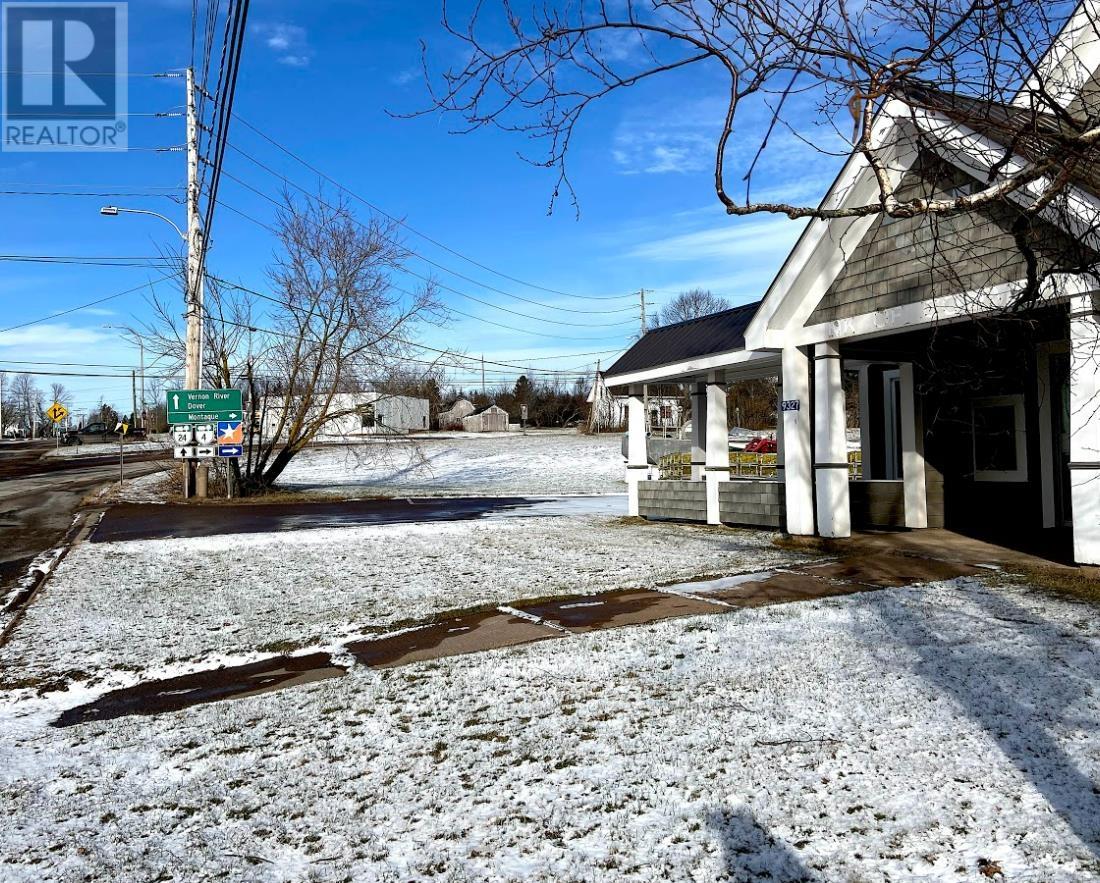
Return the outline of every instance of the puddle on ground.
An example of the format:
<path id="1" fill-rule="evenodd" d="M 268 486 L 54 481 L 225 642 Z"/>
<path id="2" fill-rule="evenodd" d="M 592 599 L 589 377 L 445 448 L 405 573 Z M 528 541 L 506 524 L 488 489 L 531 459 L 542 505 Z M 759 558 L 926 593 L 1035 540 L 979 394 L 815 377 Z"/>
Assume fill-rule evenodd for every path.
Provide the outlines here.
<path id="1" fill-rule="evenodd" d="M 702 581 L 675 584 L 670 586 L 662 587 L 666 590 L 681 593 L 705 595 L 735 588 L 746 584 L 766 582 L 776 575 L 776 571 L 762 571 L 753 573 Z"/>
<path id="2" fill-rule="evenodd" d="M 707 601 L 659 591 L 637 590 L 620 591 L 534 603 L 519 603 L 514 605 L 516 609 L 572 632 L 580 633 L 602 628 L 626 626 L 666 620 L 682 616 L 719 613 L 722 609 Z"/>
<path id="3" fill-rule="evenodd" d="M 347 669 L 334 665 L 328 653 L 315 653 L 296 657 L 279 657 L 239 666 L 221 668 L 137 685 L 132 687 L 107 693 L 91 703 L 66 710 L 52 725 L 56 727 L 66 727 L 88 722 L 109 720 L 128 715 L 149 715 L 180 710 L 195 705 L 249 696 L 344 675 Z"/>
<path id="4" fill-rule="evenodd" d="M 345 647 L 359 663 L 374 668 L 388 668 L 419 661 L 535 642 L 565 636 L 542 625 L 498 610 L 490 610 L 463 614 L 411 630 L 387 636 L 350 643 Z"/>
<path id="5" fill-rule="evenodd" d="M 729 610 L 825 598 L 889 587 L 935 581 L 981 572 L 965 565 L 904 556 L 876 555 L 842 561 L 674 585 L 655 590 L 634 589 L 536 602 L 517 602 L 510 608 L 462 612 L 399 632 L 350 643 L 345 648 L 359 664 L 372 668 L 389 668 L 417 662 L 567 637 L 571 634 L 663 621 L 683 616 L 720 614 Z M 259 694 L 344 675 L 347 669 L 335 664 L 327 652 L 293 657 L 282 657 L 141 684 L 102 695 L 94 702 L 65 711 L 52 725 L 62 727 L 132 715 L 147 715 L 181 710 L 190 706 Z"/>

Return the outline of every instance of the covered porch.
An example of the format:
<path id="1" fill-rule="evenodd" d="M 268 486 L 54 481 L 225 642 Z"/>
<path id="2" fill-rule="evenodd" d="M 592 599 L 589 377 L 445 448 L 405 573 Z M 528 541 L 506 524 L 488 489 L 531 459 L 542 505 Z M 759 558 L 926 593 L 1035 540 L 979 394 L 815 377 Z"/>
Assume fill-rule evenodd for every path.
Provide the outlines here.
<path id="1" fill-rule="evenodd" d="M 793 347 L 777 352 L 747 350 L 743 333 L 757 312 L 757 303 L 650 332 L 613 366 L 605 381 L 628 395 L 627 479 L 630 515 L 657 520 L 667 519 L 768 528 L 798 535 L 849 537 L 853 528 L 919 528 L 944 525 L 942 477 L 924 461 L 920 410 L 912 362 L 882 362 L 858 357 L 844 358 L 838 346 Z M 739 381 L 768 378 L 776 381 L 775 432 L 778 448 L 774 469 L 757 469 L 755 475 L 744 475 L 729 447 L 728 389 Z M 646 385 L 675 384 L 689 391 L 691 403 L 690 471 L 673 480 L 662 480 L 646 437 L 644 402 Z M 844 371 L 858 372 L 862 436 L 859 450 L 850 456 Z M 883 382 L 896 403 L 895 411 L 882 406 Z"/>
<path id="2" fill-rule="evenodd" d="M 629 433 L 625 451 L 630 515 L 651 519 L 761 527 L 797 535 L 844 538 L 854 530 L 943 528 L 1084 564 L 1100 564 L 1100 464 L 1096 460 L 1100 444 L 1100 321 L 1095 294 L 1052 304 L 1030 321 L 1016 342 L 1006 338 L 997 349 L 979 349 L 974 323 L 964 319 L 854 334 L 850 337 L 771 351 L 746 349 L 743 334 L 758 309 L 755 304 L 651 332 L 615 363 L 606 383 L 627 393 Z M 727 399 L 731 384 L 759 377 L 775 379 L 778 453 L 773 474 L 743 475 L 731 462 Z M 647 441 L 644 417 L 645 386 L 677 383 L 689 393 L 691 401 L 690 471 L 662 481 Z M 849 412 L 858 398 L 859 443 L 849 436 Z M 948 377 L 942 361 L 956 353 L 958 373 Z"/>

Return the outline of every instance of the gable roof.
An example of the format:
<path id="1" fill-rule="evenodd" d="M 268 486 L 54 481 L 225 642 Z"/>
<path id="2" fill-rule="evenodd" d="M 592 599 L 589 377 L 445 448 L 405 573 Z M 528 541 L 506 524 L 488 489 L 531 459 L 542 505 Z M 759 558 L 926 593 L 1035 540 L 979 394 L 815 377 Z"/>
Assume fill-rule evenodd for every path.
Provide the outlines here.
<path id="1" fill-rule="evenodd" d="M 1055 154 L 1071 181 L 1094 195 L 1100 195 L 1100 149 L 1094 145 L 1081 148 L 1072 156 L 1060 136 L 1081 134 L 1081 130 L 1075 130 L 1067 123 L 1051 114 L 1020 105 L 1011 105 L 944 91 L 928 85 L 911 81 L 903 85 L 901 97 L 909 106 L 939 113 L 951 121 L 968 127 L 994 141 L 1009 153 L 1016 153 L 1033 163 Z"/>
<path id="2" fill-rule="evenodd" d="M 657 328 L 648 332 L 620 357 L 605 373 L 611 376 L 654 368 L 708 355 L 743 350 L 745 346 L 745 331 L 760 305 L 759 301 L 717 313 Z"/>

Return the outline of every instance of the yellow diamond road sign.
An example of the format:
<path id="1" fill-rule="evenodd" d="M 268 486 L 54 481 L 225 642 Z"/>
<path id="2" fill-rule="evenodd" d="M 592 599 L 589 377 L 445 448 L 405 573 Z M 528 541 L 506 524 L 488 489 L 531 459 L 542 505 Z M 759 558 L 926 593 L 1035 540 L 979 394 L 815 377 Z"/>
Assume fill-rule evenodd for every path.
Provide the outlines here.
<path id="1" fill-rule="evenodd" d="M 71 413 L 61 404 L 56 402 L 47 410 L 46 415 L 56 424 L 61 423 Z"/>

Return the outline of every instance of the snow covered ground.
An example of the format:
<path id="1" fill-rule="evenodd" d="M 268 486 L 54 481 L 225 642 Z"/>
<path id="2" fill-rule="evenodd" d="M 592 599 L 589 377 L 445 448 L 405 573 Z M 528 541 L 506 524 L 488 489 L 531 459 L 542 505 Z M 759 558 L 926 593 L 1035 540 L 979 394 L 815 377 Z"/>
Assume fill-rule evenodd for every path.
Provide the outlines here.
<path id="1" fill-rule="evenodd" d="M 330 644 L 378 627 L 447 610 L 520 599 L 652 586 L 708 574 L 759 571 L 800 558 L 771 546 L 774 535 L 761 532 L 722 532 L 672 525 L 622 526 L 605 515 L 516 517 L 520 512 L 472 521 L 306 530 L 278 533 L 78 545 L 66 556 L 20 625 L 17 640 L 0 650 L 0 669 L 32 678 L 56 675 L 59 646 L 73 655 L 61 668 L 92 677 L 133 680 L 134 673 L 181 661 L 201 669 L 212 659 L 307 645 Z"/>
<path id="2" fill-rule="evenodd" d="M 43 454 L 44 459 L 72 459 L 87 457 L 118 455 L 119 447 L 116 439 L 113 443 L 87 443 L 79 445 L 61 446 L 50 450 Z M 170 445 L 168 441 L 149 440 L 147 441 L 129 441 L 124 444 L 124 453 L 128 454 L 141 452 L 170 451 Z"/>
<path id="3" fill-rule="evenodd" d="M 9 694 L 0 709 L 0 803 L 8 820 L 0 829 L 0 877 L 5 880 L 464 881 L 886 881 L 1091 881 L 1100 876 L 1100 824 L 1096 786 L 1100 781 L 1100 640 L 1094 610 L 961 578 L 950 583 L 676 621 L 383 671 L 356 669 L 342 679 L 156 717 L 133 717 L 57 730 L 47 726 L 59 710 L 91 697 L 85 689 L 48 695 Z M 80 665 L 79 644 L 59 641 L 57 665 Z"/>
<path id="4" fill-rule="evenodd" d="M 533 494 L 594 494 L 623 492 L 625 487 L 620 435 L 586 436 L 573 431 L 533 431 L 526 434 L 476 434 L 454 433 L 333 448 L 310 448 L 294 459 L 278 483 L 280 487 L 316 491 L 330 489 L 345 495 L 360 489 L 365 494 L 443 495 L 456 494 L 498 495 Z"/>
<path id="5" fill-rule="evenodd" d="M 804 560 L 772 545 L 773 534 L 665 524 L 627 525 L 609 516 L 608 498 L 588 498 L 469 521 L 79 545 L 62 561 L 0 654 L 0 878 L 4 881 L 545 881 L 983 881 L 1065 883 L 1100 879 L 1100 631 L 1094 610 L 998 583 L 1000 575 L 634 627 L 381 671 L 353 667 L 347 677 L 178 712 L 53 728 L 57 715 L 117 687 L 287 652 L 305 653 L 430 613 L 488 603 L 727 577 Z M 393 457 L 353 471 L 345 449 L 310 451 L 287 474 L 291 486 L 406 494 L 580 494 L 622 490 L 618 438 L 549 435 L 439 438 L 425 446 L 430 467 Z"/>

